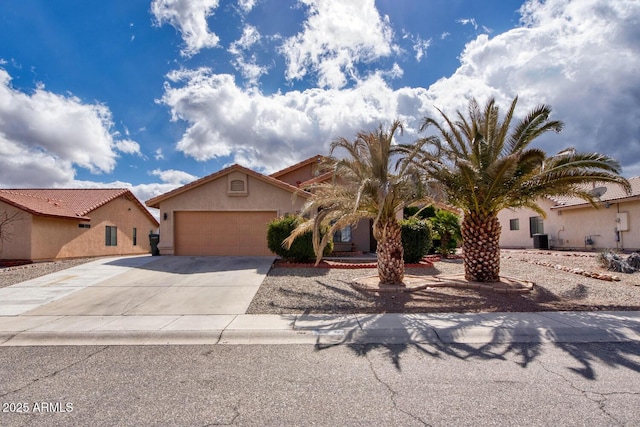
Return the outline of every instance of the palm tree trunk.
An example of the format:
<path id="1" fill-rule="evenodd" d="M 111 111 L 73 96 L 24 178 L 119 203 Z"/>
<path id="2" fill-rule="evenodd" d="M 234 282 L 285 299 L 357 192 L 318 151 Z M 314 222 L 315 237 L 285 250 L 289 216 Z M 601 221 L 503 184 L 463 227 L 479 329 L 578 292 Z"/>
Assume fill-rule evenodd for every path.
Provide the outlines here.
<path id="1" fill-rule="evenodd" d="M 486 282 L 499 281 L 500 265 L 500 254 L 499 241 L 501 230 L 501 226 L 496 214 L 486 214 L 474 212 L 465 215 L 461 225 L 461 231 L 463 239 L 463 245 L 465 278 L 470 281 Z"/>
<path id="2" fill-rule="evenodd" d="M 403 247 L 401 237 L 401 225 L 393 218 L 382 223 L 378 223 L 374 231 L 378 242 L 377 247 L 377 265 L 380 284 L 389 285 L 403 285 L 404 275 Z"/>

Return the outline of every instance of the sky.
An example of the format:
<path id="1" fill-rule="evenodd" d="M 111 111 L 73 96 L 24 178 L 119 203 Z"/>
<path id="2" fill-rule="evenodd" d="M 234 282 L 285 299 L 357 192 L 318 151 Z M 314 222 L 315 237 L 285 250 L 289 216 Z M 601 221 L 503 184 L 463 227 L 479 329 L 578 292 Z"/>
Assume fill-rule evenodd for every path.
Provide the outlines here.
<path id="1" fill-rule="evenodd" d="M 607 154 L 620 161 L 624 177 L 640 176 L 640 0 L 628 0 L 221 0 L 4 0 L 0 2 L 0 188 L 50 187 L 55 188 L 129 187 L 141 202 L 236 163 L 267 174 L 318 154 L 328 154 L 330 141 L 401 120 L 406 128 L 400 142 L 409 142 L 427 135 L 418 130 L 423 117 L 436 117 L 438 108 L 450 116 L 465 110 L 471 96 L 483 104 L 493 96 L 505 111 L 511 100 L 518 95 L 517 119 L 542 102 L 553 107 L 552 119 L 565 122 L 563 133 L 544 136 L 534 144 L 551 155 L 568 147 Z"/>

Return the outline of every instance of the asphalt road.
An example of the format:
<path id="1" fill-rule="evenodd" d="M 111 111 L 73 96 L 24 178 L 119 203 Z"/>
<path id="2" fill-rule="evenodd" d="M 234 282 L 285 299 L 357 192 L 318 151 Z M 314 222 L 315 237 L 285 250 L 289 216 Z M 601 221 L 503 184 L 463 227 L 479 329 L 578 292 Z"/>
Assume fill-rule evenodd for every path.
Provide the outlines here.
<path id="1" fill-rule="evenodd" d="M 409 426 L 496 425 L 631 426 L 640 424 L 640 342 L 609 344 L 543 344 L 418 346 L 414 345 L 344 345 L 322 348 L 306 345 L 129 346 L 21 347 L 0 348 L 0 426 L 79 425 L 105 426 L 176 425 L 202 426 L 213 425 L 362 425 Z M 18 407 L 29 412 L 17 413 Z"/>

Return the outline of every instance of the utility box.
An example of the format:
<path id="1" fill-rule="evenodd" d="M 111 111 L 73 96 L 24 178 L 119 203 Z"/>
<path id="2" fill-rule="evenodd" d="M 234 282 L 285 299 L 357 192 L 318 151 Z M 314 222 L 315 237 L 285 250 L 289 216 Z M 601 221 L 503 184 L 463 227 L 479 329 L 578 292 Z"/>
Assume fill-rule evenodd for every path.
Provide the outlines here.
<path id="1" fill-rule="evenodd" d="M 616 230 L 619 231 L 627 231 L 629 230 L 628 219 L 628 212 L 621 212 L 616 214 Z"/>
<path id="2" fill-rule="evenodd" d="M 549 248 L 548 235 L 546 234 L 534 234 L 533 236 L 534 248 L 537 249 L 544 249 L 548 250 Z"/>

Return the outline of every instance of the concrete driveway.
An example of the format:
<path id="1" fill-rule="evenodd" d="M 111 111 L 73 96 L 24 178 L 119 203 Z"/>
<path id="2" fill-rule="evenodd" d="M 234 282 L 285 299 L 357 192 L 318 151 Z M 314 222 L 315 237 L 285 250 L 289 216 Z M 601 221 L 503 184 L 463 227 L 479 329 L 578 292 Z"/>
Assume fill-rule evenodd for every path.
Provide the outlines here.
<path id="1" fill-rule="evenodd" d="M 114 316 L 199 315 L 244 314 L 274 261 L 274 257 L 203 257 L 179 256 L 163 257 L 139 256 L 106 259 L 102 259 L 5 288 L 0 289 L 0 316 Z"/>

